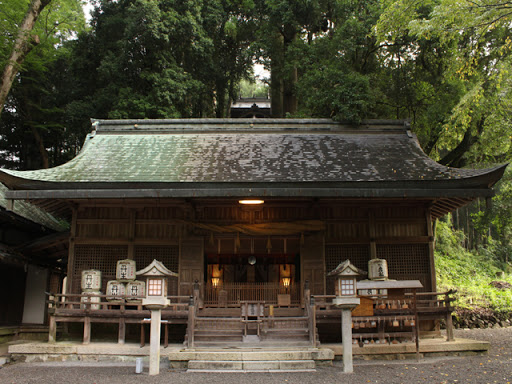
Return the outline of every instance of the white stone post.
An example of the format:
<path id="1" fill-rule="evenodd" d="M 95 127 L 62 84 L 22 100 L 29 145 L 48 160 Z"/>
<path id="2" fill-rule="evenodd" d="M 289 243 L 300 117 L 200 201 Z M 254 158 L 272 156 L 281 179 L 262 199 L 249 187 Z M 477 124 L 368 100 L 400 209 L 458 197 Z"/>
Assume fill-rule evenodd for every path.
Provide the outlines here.
<path id="1" fill-rule="evenodd" d="M 159 375 L 160 359 L 160 347 L 161 325 L 161 308 L 157 309 L 151 309 L 150 344 L 149 372 L 149 375 Z"/>
<path id="2" fill-rule="evenodd" d="M 351 324 L 352 322 L 351 309 L 342 309 L 342 315 L 341 319 L 343 354 L 343 373 L 353 373 L 353 366 L 352 343 L 352 331 Z"/>

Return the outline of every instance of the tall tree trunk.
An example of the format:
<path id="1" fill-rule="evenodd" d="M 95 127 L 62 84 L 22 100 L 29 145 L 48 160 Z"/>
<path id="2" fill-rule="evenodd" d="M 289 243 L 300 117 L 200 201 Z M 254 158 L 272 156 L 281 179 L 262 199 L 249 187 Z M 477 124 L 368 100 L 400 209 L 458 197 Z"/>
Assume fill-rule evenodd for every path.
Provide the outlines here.
<path id="1" fill-rule="evenodd" d="M 43 139 L 42 138 L 36 127 L 32 126 L 31 129 L 36 143 L 41 157 L 42 164 L 42 168 L 49 168 L 49 160 L 48 153 L 44 145 Z"/>
<path id="2" fill-rule="evenodd" d="M 298 105 L 298 101 L 295 92 L 295 86 L 297 82 L 298 78 L 297 73 L 297 69 L 293 68 L 288 75 L 284 80 L 283 87 L 283 111 L 285 116 L 287 113 L 294 114 L 297 112 Z"/>
<path id="3" fill-rule="evenodd" d="M 38 36 L 31 36 L 30 33 L 33 29 L 38 17 L 41 12 L 52 0 L 32 0 L 32 1 L 19 29 L 18 34 L 11 53 L 3 72 L 0 88 L 0 112 L 2 111 L 13 82 L 16 75 L 19 70 L 19 67 L 23 62 L 26 56 L 34 46 L 38 44 L 39 40 Z"/>
<path id="4" fill-rule="evenodd" d="M 295 88 L 298 78 L 297 68 L 289 64 L 293 61 L 293 57 L 290 57 L 289 51 L 290 47 L 297 37 L 297 31 L 295 27 L 290 25 L 285 25 L 283 32 L 283 47 L 284 63 L 287 63 L 289 68 L 285 73 L 283 70 L 283 114 L 296 114 L 298 107 L 298 101 L 295 92 Z"/>
<path id="5" fill-rule="evenodd" d="M 271 77 L 270 87 L 271 93 L 271 113 L 272 117 L 277 118 L 284 117 L 283 106 L 283 87 L 282 80 L 278 74 L 277 74 L 279 66 L 274 64 L 274 60 L 272 60 Z"/>

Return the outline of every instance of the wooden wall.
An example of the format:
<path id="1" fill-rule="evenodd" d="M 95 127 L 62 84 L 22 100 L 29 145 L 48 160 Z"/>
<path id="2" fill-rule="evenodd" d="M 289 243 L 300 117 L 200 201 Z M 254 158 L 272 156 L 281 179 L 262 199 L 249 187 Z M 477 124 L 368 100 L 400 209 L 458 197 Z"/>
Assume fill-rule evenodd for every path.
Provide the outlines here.
<path id="1" fill-rule="evenodd" d="M 251 246 L 264 247 L 269 237 L 272 242 L 272 252 L 283 253 L 285 237 L 289 238 L 288 247 L 301 253 L 302 273 L 302 283 L 306 279 L 314 281 L 314 293 L 331 293 L 331 281 L 321 281 L 320 276 L 330 271 L 346 258 L 365 271 L 370 258 L 379 257 L 387 259 L 391 279 L 419 279 L 425 286 L 425 290 L 435 289 L 435 275 L 433 265 L 433 240 L 428 201 L 371 201 L 367 200 L 347 201 L 318 201 L 304 200 L 277 202 L 268 202 L 257 208 L 245 208 L 232 201 L 209 200 L 198 200 L 193 202 L 177 201 L 77 201 L 72 221 L 68 275 L 73 277 L 69 282 L 73 292 L 79 291 L 81 269 L 96 268 L 104 270 L 104 282 L 114 278 L 116 260 L 131 258 L 136 260 L 138 269 L 146 266 L 155 258 L 162 260 L 169 269 L 180 273 L 180 278 L 171 282 L 169 289 L 170 294 L 189 294 L 194 279 L 204 282 L 204 252 L 218 252 L 223 253 L 249 251 Z M 325 224 L 325 231 L 314 233 L 298 233 L 287 236 L 256 236 L 251 244 L 251 237 L 241 234 L 238 248 L 235 233 L 214 233 L 204 226 L 209 224 L 222 225 L 299 221 L 299 220 L 322 220 Z"/>

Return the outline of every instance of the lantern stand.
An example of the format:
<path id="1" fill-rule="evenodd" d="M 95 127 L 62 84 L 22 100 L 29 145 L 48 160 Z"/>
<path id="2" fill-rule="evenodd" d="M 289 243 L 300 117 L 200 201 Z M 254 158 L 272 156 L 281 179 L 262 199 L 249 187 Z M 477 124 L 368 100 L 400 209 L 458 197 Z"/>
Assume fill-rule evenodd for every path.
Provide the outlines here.
<path id="1" fill-rule="evenodd" d="M 359 269 L 347 260 L 338 265 L 333 271 L 329 272 L 327 276 L 336 276 L 336 281 L 335 288 L 336 298 L 332 301 L 336 307 L 341 309 L 341 324 L 342 334 L 343 356 L 343 373 L 353 373 L 352 338 L 352 317 L 351 313 L 354 308 L 360 304 L 360 300 L 357 296 L 357 286 L 356 277 L 367 274 L 366 272 Z"/>
<path id="2" fill-rule="evenodd" d="M 160 262 L 155 259 L 152 263 L 145 268 L 135 273 L 139 276 L 146 277 L 146 293 L 145 297 L 142 301 L 142 305 L 151 310 L 150 341 L 149 375 L 155 375 L 159 374 L 160 360 L 160 347 L 161 325 L 161 310 L 171 304 L 167 296 L 167 277 L 172 276 L 178 277 L 178 274 L 169 270 Z"/>

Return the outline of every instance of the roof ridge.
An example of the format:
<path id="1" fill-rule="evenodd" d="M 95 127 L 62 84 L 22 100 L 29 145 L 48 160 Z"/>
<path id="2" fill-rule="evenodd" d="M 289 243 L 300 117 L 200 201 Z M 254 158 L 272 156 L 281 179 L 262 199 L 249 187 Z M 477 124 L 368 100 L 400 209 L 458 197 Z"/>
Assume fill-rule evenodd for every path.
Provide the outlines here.
<path id="1" fill-rule="evenodd" d="M 141 132 L 145 133 L 152 132 L 229 132 L 301 132 L 348 132 L 352 131 L 360 133 L 364 131 L 371 132 L 404 132 L 410 128 L 409 120 L 364 120 L 358 123 L 339 122 L 331 119 L 244 119 L 192 118 L 190 119 L 137 119 L 113 120 L 91 119 L 93 129 L 99 133 L 118 132 Z"/>

